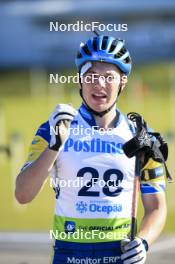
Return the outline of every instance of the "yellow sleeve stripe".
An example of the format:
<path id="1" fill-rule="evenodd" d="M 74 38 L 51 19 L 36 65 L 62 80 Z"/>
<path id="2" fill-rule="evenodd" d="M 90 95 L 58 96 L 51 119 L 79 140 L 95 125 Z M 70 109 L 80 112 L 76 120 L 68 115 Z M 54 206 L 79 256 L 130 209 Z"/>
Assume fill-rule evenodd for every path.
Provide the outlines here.
<path id="1" fill-rule="evenodd" d="M 37 159 L 43 151 L 47 148 L 48 144 L 46 140 L 39 136 L 35 136 L 30 146 L 29 151 L 28 157 L 26 163 L 30 163 Z"/>
<path id="2" fill-rule="evenodd" d="M 163 165 L 161 163 L 157 162 L 150 158 L 142 170 L 146 170 L 155 169 L 156 168 L 161 166 L 159 165 Z"/>
<path id="3" fill-rule="evenodd" d="M 150 159 L 144 167 L 142 171 L 141 180 L 141 182 L 148 182 L 148 181 L 153 183 L 156 182 L 160 181 L 164 181 L 165 175 L 165 170 L 164 165 L 158 162 L 153 161 L 155 160 Z"/>

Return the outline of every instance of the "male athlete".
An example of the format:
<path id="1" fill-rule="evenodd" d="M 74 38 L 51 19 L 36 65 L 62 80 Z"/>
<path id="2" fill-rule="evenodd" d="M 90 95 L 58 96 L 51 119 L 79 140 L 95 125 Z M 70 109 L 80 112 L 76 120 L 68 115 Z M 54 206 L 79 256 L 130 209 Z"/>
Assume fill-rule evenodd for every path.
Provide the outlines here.
<path id="1" fill-rule="evenodd" d="M 136 263 L 145 264 L 147 252 L 150 246 L 160 234 L 164 226 L 166 218 L 166 210 L 164 172 L 164 166 L 150 158 L 143 164 L 140 187 L 144 211 L 144 215 L 135 239 L 131 241 L 129 237 L 131 220 L 131 210 L 133 190 L 133 183 L 135 175 L 135 157 L 128 159 L 123 150 L 123 145 L 134 137 L 135 127 L 116 107 L 116 102 L 127 82 L 127 78 L 131 70 L 131 58 L 124 41 L 108 36 L 96 36 L 88 40 L 85 44 L 81 43 L 76 59 L 76 63 L 80 77 L 80 94 L 82 98 L 82 104 L 77 111 L 70 105 L 58 104 L 46 123 L 42 124 L 39 128 L 32 143 L 28 160 L 17 178 L 15 195 L 18 201 L 23 204 L 31 202 L 38 193 L 50 173 L 55 182 L 54 189 L 56 193 L 56 204 L 53 231 L 57 236 L 54 242 L 54 250 L 52 260 L 52 264 L 79 263 L 83 264 L 98 263 L 112 263 L 125 264 Z M 79 134 L 75 133 L 79 128 L 83 128 Z"/>

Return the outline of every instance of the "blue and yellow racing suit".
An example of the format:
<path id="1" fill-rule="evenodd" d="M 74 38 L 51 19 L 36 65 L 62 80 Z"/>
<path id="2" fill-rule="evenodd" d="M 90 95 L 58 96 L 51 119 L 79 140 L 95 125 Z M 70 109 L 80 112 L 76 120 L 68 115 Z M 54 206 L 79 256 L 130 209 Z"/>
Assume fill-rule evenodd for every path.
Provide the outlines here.
<path id="1" fill-rule="evenodd" d="M 54 252 L 52 263 L 64 264 L 65 263 L 123 263 L 120 259 L 121 252 L 120 247 L 120 242 L 123 238 L 127 237 L 130 231 L 131 215 L 131 205 L 133 190 L 133 183 L 135 172 L 135 158 L 128 159 L 123 151 L 122 147 L 124 143 L 133 137 L 134 130 L 133 126 L 122 113 L 118 111 L 118 118 L 114 128 L 109 131 L 102 131 L 95 129 L 96 125 L 94 118 L 83 104 L 79 109 L 78 113 L 71 123 L 70 131 L 70 135 L 60 148 L 58 157 L 52 170 L 51 177 L 58 180 L 57 196 L 55 210 L 53 231 L 55 240 L 54 245 Z M 163 165 L 150 159 L 142 170 L 142 176 L 140 186 L 141 195 L 150 195 L 164 192 L 165 188 L 164 174 L 165 174 Z M 50 131 L 49 122 L 45 122 L 38 129 L 30 147 L 28 159 L 24 167 L 28 166 L 35 161 L 48 145 L 50 140 Z"/>

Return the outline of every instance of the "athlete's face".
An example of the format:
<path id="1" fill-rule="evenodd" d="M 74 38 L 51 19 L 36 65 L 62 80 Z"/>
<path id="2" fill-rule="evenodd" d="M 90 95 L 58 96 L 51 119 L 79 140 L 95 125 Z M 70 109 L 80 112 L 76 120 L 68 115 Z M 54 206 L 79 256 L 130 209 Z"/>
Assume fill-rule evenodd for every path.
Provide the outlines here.
<path id="1" fill-rule="evenodd" d="M 93 62 L 93 65 L 87 72 L 83 77 L 82 88 L 83 97 L 87 104 L 94 110 L 100 112 L 105 110 L 109 108 L 116 100 L 120 87 L 123 89 L 127 80 L 126 76 L 123 76 L 119 70 L 115 65 L 107 63 L 101 62 Z"/>

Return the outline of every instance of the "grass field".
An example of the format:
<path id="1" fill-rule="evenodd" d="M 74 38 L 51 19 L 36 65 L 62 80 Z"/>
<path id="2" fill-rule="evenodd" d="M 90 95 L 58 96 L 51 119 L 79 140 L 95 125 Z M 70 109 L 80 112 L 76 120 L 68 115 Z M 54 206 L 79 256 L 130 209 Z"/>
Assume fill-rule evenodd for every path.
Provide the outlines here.
<path id="1" fill-rule="evenodd" d="M 61 102 L 72 103 L 74 107 L 78 107 L 81 102 L 76 86 L 63 88 L 63 87 L 52 85 L 47 85 L 43 78 L 38 78 L 33 84 L 31 89 L 31 75 L 25 72 L 13 72 L 9 73 L 0 73 L 0 109 L 3 111 L 5 119 L 5 144 L 10 145 L 15 134 L 20 134 L 21 149 L 24 145 L 24 153 L 22 156 L 20 148 L 16 152 L 13 161 L 0 151 L 0 175 L 1 179 L 0 190 L 0 210 L 1 214 L 0 223 L 0 230 L 32 230 L 45 231 L 49 230 L 52 225 L 52 218 L 54 210 L 54 194 L 47 182 L 41 192 L 33 202 L 25 206 L 18 205 L 14 198 L 14 184 L 15 176 L 27 156 L 28 147 L 38 126 L 44 121 L 47 120 L 50 113 L 56 104 Z M 130 79 L 130 83 L 119 100 L 118 107 L 125 113 L 132 111 L 140 112 L 148 122 L 150 126 L 164 134 L 168 140 L 170 150 L 168 164 L 173 177 L 174 175 L 175 137 L 175 99 L 175 92 L 170 88 L 172 84 L 167 76 L 169 73 L 166 65 L 153 65 L 150 67 L 146 66 L 135 70 L 134 76 Z M 175 232 L 174 220 L 175 218 L 175 208 L 174 204 L 175 198 L 175 184 L 167 184 L 168 217 L 165 232 Z M 3 132 L 1 127 L 0 136 Z M 4 143 L 0 141 L 0 145 Z"/>

